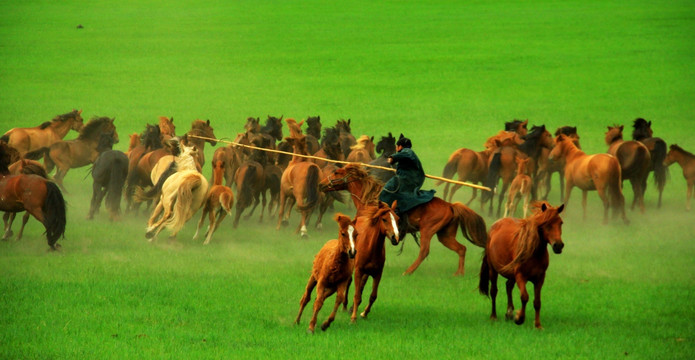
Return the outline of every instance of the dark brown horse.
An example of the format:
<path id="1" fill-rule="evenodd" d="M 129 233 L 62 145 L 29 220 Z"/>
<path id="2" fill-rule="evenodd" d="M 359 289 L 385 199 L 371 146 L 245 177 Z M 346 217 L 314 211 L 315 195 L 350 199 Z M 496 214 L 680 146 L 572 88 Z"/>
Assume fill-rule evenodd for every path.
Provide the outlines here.
<path id="1" fill-rule="evenodd" d="M 362 294 L 366 285 L 368 278 L 372 276 L 372 289 L 368 305 L 360 315 L 363 319 L 367 317 L 378 295 L 378 289 L 383 272 L 385 261 L 385 239 L 388 238 L 393 245 L 397 245 L 399 241 L 398 225 L 398 217 L 393 210 L 396 206 L 396 201 L 390 206 L 380 201 L 377 205 L 366 205 L 359 209 L 355 218 L 357 233 L 357 254 L 355 258 L 355 266 L 354 277 L 355 291 L 351 319 L 353 323 L 356 319 L 358 310 L 362 300 Z"/>
<path id="2" fill-rule="evenodd" d="M 486 242 L 487 234 L 484 219 L 472 210 L 460 203 L 449 203 L 439 198 L 435 197 L 432 201 L 419 205 L 407 213 L 409 223 L 411 227 L 408 231 L 413 233 L 419 231 L 421 236 L 419 256 L 405 272 L 404 275 L 412 274 L 427 256 L 429 254 L 431 238 L 436 234 L 442 244 L 459 255 L 458 267 L 454 275 L 464 275 L 466 247 L 456 240 L 456 232 L 459 226 L 464 237 L 477 246 L 483 247 Z M 329 177 L 321 181 L 320 186 L 323 192 L 342 190 L 348 190 L 358 211 L 364 206 L 377 204 L 379 195 L 384 185 L 371 177 L 357 165 L 351 164 L 343 168 L 339 168 Z M 405 234 L 401 234 L 401 240 Z"/>
<path id="3" fill-rule="evenodd" d="M 556 145 L 548 157 L 552 160 L 559 159 L 565 163 L 565 172 L 566 186 L 564 204 L 567 205 L 572 189 L 576 186 L 582 189 L 582 197 L 583 215 L 586 219 L 586 204 L 588 191 L 596 190 L 604 205 L 604 223 L 608 223 L 608 209 L 612 208 L 614 217 L 620 214 L 625 224 L 630 223 L 625 214 L 624 203 L 624 198 L 621 187 L 621 175 L 620 164 L 616 158 L 607 154 L 600 154 L 588 155 L 577 148 L 569 137 L 561 134 L 556 139 Z"/>
<path id="4" fill-rule="evenodd" d="M 321 328 L 324 332 L 334 320 L 340 304 L 346 301 L 348 289 L 352 276 L 356 251 L 356 242 L 355 238 L 358 234 L 353 222 L 348 216 L 338 213 L 334 218 L 339 226 L 339 234 L 338 239 L 330 240 L 324 244 L 314 259 L 311 274 L 300 302 L 300 308 L 294 324 L 299 324 L 303 310 L 308 303 L 314 288 L 317 288 L 317 296 L 314 304 L 312 317 L 309 324 L 308 332 L 313 333 L 317 322 L 317 316 L 323 305 L 324 301 L 334 293 L 336 293 L 336 300 L 333 310 L 326 321 L 322 324 Z"/>
<path id="5" fill-rule="evenodd" d="M 653 131 L 651 128 L 652 121 L 647 122 L 644 118 L 639 118 L 634 120 L 633 127 L 634 128 L 632 136 L 634 140 L 642 142 L 649 149 L 652 162 L 651 170 L 654 174 L 654 180 L 659 193 L 658 202 L 658 207 L 661 208 L 663 190 L 665 186 L 667 175 L 667 167 L 663 164 L 667 151 L 667 146 L 665 141 L 658 137 L 653 137 Z"/>
<path id="6" fill-rule="evenodd" d="M 645 210 L 644 201 L 644 195 L 647 184 L 647 178 L 652 165 L 650 153 L 648 149 L 643 143 L 634 140 L 626 141 L 623 140 L 623 126 L 614 125 L 616 126 L 609 126 L 605 136 L 605 141 L 608 146 L 608 153 L 616 157 L 620 163 L 621 171 L 622 181 L 629 180 L 632 186 L 634 197 L 633 195 L 632 210 L 637 204 L 643 214 Z"/>
<path id="7" fill-rule="evenodd" d="M 64 235 L 66 223 L 66 204 L 60 190 L 56 184 L 38 175 L 9 175 L 8 166 L 10 162 L 7 143 L 0 142 L 0 211 L 9 212 L 17 212 L 26 211 L 44 225 L 48 244 L 53 251 L 61 247 L 57 242 Z"/>
<path id="8" fill-rule="evenodd" d="M 682 169 L 683 175 L 687 183 L 686 204 L 686 210 L 691 211 L 691 200 L 695 191 L 695 155 L 681 148 L 679 145 L 672 144 L 663 163 L 667 167 L 675 162 L 679 164 Z"/>
<path id="9" fill-rule="evenodd" d="M 142 160 L 144 156 L 151 157 L 150 153 L 163 147 L 161 132 L 160 128 L 155 125 L 146 124 L 146 128 L 140 135 L 140 143 L 131 150 L 128 154 L 129 163 L 128 172 L 128 176 L 126 182 L 125 198 L 127 203 L 126 207 L 128 211 L 133 211 L 137 214 L 140 203 L 134 197 L 135 191 L 137 187 L 152 186 L 150 175 L 151 167 L 145 170 L 145 166 L 140 166 L 141 159 L 144 164 L 149 164 L 150 160 Z M 168 147 L 164 154 L 169 154 L 171 150 Z"/>
<path id="10" fill-rule="evenodd" d="M 306 121 L 307 127 L 306 131 L 307 145 L 307 150 L 309 154 L 313 154 L 319 150 L 320 148 L 319 140 L 321 136 L 322 125 L 320 121 L 320 116 L 313 117 L 307 117 Z"/>
<path id="11" fill-rule="evenodd" d="M 88 219 L 93 219 L 94 214 L 98 212 L 99 208 L 104 197 L 106 198 L 105 205 L 109 213 L 111 222 L 119 220 L 121 211 L 120 205 L 129 165 L 127 156 L 121 151 L 112 149 L 113 143 L 113 139 L 107 132 L 101 135 L 100 142 L 97 148 L 99 154 L 90 171 L 93 179 L 93 191 L 90 208 L 88 215 Z"/>
<path id="12" fill-rule="evenodd" d="M 335 129 L 338 130 L 340 139 L 341 149 L 345 158 L 347 158 L 351 150 L 351 147 L 356 144 L 356 140 L 354 136 L 351 131 L 351 119 L 345 120 L 340 118 L 335 125 Z"/>
<path id="13" fill-rule="evenodd" d="M 64 138 L 70 130 L 80 131 L 83 126 L 83 119 L 81 116 L 82 110 L 74 110 L 65 114 L 57 116 L 48 122 L 45 122 L 38 126 L 29 128 L 13 128 L 6 132 L 0 139 L 5 141 L 12 147 L 18 150 L 21 156 L 38 149 L 48 147 Z"/>
<path id="14" fill-rule="evenodd" d="M 16 161 L 9 166 L 9 175 L 18 175 L 22 174 L 29 175 L 37 175 L 48 180 L 50 180 L 48 175 L 43 165 L 35 160 L 25 159 L 21 159 Z M 7 240 L 13 235 L 12 226 L 17 213 L 15 212 L 6 212 L 3 217 L 5 233 L 2 239 Z M 25 226 L 29 219 L 30 215 L 28 212 L 25 212 L 20 229 L 15 240 L 21 240 Z M 17 151 L 12 148 L 8 147 L 12 152 Z M 14 160 L 13 156 L 10 157 Z"/>
<path id="15" fill-rule="evenodd" d="M 388 163 L 388 159 L 392 154 L 396 152 L 396 139 L 390 131 L 387 136 L 382 136 L 376 145 L 375 151 L 380 154 L 376 159 L 370 162 L 370 165 L 374 165 L 393 168 L 394 171 L 368 167 L 369 174 L 384 183 L 388 182 L 395 174 L 395 168 L 395 167 Z"/>
<path id="16" fill-rule="evenodd" d="M 195 146 L 197 149 L 196 161 L 201 170 L 205 164 L 204 149 L 205 143 L 209 143 L 213 146 L 217 145 L 216 137 L 214 133 L 214 129 L 210 126 L 210 120 L 205 121 L 197 119 L 192 122 L 191 128 L 182 138 L 182 142 L 187 146 Z M 198 137 L 203 137 L 208 139 L 202 139 Z"/>
<path id="17" fill-rule="evenodd" d="M 49 147 L 45 147 L 34 151 L 33 153 L 43 153 L 46 170 L 50 173 L 54 167 L 57 169 L 54 178 L 55 182 L 63 189 L 63 180 L 65 176 L 70 169 L 86 166 L 91 164 L 95 161 L 99 154 L 97 147 L 102 134 L 111 134 L 114 143 L 118 143 L 119 138 L 114 122 L 115 119 L 106 117 L 94 117 L 81 129 L 80 134 L 77 139 L 65 141 L 63 140 L 56 142 Z M 32 158 L 31 153 L 26 156 Z"/>
<path id="18" fill-rule="evenodd" d="M 549 263 L 548 244 L 552 247 L 554 253 L 560 254 L 564 246 L 562 239 L 562 227 L 563 221 L 559 215 L 564 208 L 564 204 L 556 208 L 542 201 L 533 215 L 525 219 L 503 218 L 495 222 L 491 227 L 489 233 L 489 239 L 485 247 L 480 274 L 479 289 L 482 294 L 491 298 L 492 306 L 491 319 L 496 319 L 497 276 L 501 275 L 506 278 L 507 304 L 506 318 L 509 320 L 513 318 L 518 325 L 524 324 L 526 305 L 530 298 L 526 287 L 528 280 L 534 284 L 534 291 L 535 327 L 541 329 L 540 315 L 541 305 L 541 291 Z M 519 287 L 521 300 L 521 308 L 515 315 L 512 294 L 514 284 Z"/>

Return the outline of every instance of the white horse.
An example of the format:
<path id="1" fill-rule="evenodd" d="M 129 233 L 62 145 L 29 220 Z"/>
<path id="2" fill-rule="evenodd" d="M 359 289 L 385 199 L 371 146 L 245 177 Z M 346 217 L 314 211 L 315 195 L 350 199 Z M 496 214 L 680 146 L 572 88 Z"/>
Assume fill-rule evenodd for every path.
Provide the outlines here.
<path id="1" fill-rule="evenodd" d="M 195 160 L 193 155 L 197 150 L 194 146 L 188 147 L 179 142 L 181 152 L 179 156 L 175 158 L 177 172 L 167 178 L 163 184 L 160 199 L 149 220 L 146 235 L 149 241 L 153 241 L 164 226 L 170 231 L 170 237 L 174 238 L 183 226 L 203 204 L 207 196 L 208 188 L 207 179 L 197 170 Z"/>

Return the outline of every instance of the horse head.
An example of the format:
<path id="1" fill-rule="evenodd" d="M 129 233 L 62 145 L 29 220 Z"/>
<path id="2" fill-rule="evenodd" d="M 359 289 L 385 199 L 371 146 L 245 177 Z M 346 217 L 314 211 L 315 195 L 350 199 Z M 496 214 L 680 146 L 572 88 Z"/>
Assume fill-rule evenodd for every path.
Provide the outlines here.
<path id="1" fill-rule="evenodd" d="M 623 125 L 616 125 L 612 126 L 608 126 L 607 128 L 607 132 L 605 134 L 605 141 L 607 145 L 611 145 L 613 142 L 624 139 L 622 133 L 623 129 Z"/>
<path id="2" fill-rule="evenodd" d="M 325 192 L 344 190 L 348 189 L 347 188 L 347 184 L 351 181 L 351 174 L 347 172 L 347 167 L 342 168 L 338 168 L 331 174 L 322 179 L 319 183 L 319 187 L 320 191 Z"/>
<path id="3" fill-rule="evenodd" d="M 355 240 L 359 234 L 355 228 L 355 221 L 350 219 L 349 217 L 341 213 L 337 213 L 334 217 L 334 219 L 339 225 L 339 235 L 338 239 L 342 251 L 348 254 L 349 258 L 353 259 L 357 252 L 355 244 Z"/>
<path id="4" fill-rule="evenodd" d="M 558 128 L 554 134 L 557 138 L 560 134 L 563 134 L 567 136 L 572 139 L 573 143 L 577 146 L 577 148 L 581 149 L 581 147 L 579 141 L 580 138 L 577 132 L 577 127 L 563 126 L 559 128 Z"/>
<path id="5" fill-rule="evenodd" d="M 371 220 L 373 225 L 379 227 L 379 232 L 391 241 L 392 245 L 397 245 L 400 241 L 398 226 L 398 221 L 399 217 L 395 213 L 393 209 L 396 208 L 397 202 L 395 200 L 391 206 L 383 202 L 380 201 L 376 212 Z"/>
<path id="6" fill-rule="evenodd" d="M 551 160 L 556 160 L 563 156 L 565 156 L 568 148 L 570 147 L 572 142 L 570 138 L 563 134 L 559 134 L 555 139 L 555 146 L 550 152 L 548 158 Z"/>
<path id="7" fill-rule="evenodd" d="M 632 136 L 634 140 L 641 140 L 647 138 L 653 137 L 653 132 L 651 128 L 652 121 L 647 121 L 642 118 L 638 118 L 634 120 L 633 127 L 634 128 Z"/>
<path id="8" fill-rule="evenodd" d="M 397 140 L 392 135 L 390 131 L 387 136 L 382 136 L 380 141 L 376 145 L 375 151 L 380 154 L 384 156 L 388 156 L 396 152 L 396 148 L 395 144 Z"/>
<path id="9" fill-rule="evenodd" d="M 564 210 L 564 204 L 563 204 L 556 208 L 551 206 L 545 202 L 542 202 L 540 206 L 540 212 L 536 215 L 541 219 L 539 229 L 539 233 L 546 242 L 551 245 L 554 253 L 561 254 L 564 246 L 562 239 L 562 227 L 563 221 L 559 214 Z"/>
<path id="10" fill-rule="evenodd" d="M 212 139 L 216 139 L 213 128 L 210 125 L 210 120 L 203 121 L 198 119 L 193 121 L 190 132 L 196 135 L 208 138 L 204 140 L 214 146 L 217 144 L 217 140 L 210 140 Z"/>
<path id="11" fill-rule="evenodd" d="M 283 116 L 279 117 L 279 118 L 268 115 L 266 122 L 266 124 L 259 130 L 264 133 L 272 136 L 276 141 L 280 141 L 283 139 L 282 126 L 282 120 Z"/>
<path id="12" fill-rule="evenodd" d="M 322 125 L 320 121 L 320 116 L 316 116 L 314 117 L 307 117 L 306 121 L 307 125 L 307 134 L 311 135 L 318 139 L 319 138 L 321 137 L 321 129 Z"/>
<path id="13" fill-rule="evenodd" d="M 69 113 L 70 117 L 70 119 L 72 119 L 71 129 L 79 132 L 82 129 L 84 125 L 84 121 L 82 117 L 81 116 L 82 110 L 76 110 L 76 109 Z"/>

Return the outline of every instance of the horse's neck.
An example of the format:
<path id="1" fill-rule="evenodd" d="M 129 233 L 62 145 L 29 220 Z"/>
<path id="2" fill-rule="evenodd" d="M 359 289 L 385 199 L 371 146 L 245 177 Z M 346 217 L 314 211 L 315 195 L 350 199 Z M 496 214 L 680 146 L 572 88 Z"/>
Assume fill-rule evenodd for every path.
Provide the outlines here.
<path id="1" fill-rule="evenodd" d="M 61 139 L 63 139 L 67 134 L 70 130 L 72 125 L 72 120 L 67 120 L 63 121 L 54 121 L 50 127 L 49 128 Z"/>
<path id="2" fill-rule="evenodd" d="M 178 171 L 189 170 L 193 170 L 197 169 L 196 166 L 195 160 L 192 154 L 183 154 L 183 155 L 176 158 L 176 162 Z"/>
<path id="3" fill-rule="evenodd" d="M 566 155 L 565 157 L 568 162 L 574 159 L 586 156 L 586 153 L 585 153 L 574 145 L 574 144 L 570 143 L 566 145 L 565 153 Z"/>

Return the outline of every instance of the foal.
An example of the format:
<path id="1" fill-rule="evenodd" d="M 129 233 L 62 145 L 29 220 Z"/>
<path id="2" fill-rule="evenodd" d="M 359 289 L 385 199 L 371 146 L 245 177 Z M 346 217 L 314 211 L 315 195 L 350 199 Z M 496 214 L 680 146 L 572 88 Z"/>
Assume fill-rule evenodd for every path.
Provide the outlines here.
<path id="1" fill-rule="evenodd" d="M 519 198 L 523 198 L 523 216 L 526 217 L 529 203 L 531 195 L 532 181 L 531 177 L 527 174 L 528 170 L 527 171 L 528 164 L 531 158 L 527 158 L 523 159 L 517 156 L 516 160 L 517 164 L 517 174 L 511 184 L 504 214 L 505 218 L 509 213 L 513 217 L 516 211 L 519 200 Z"/>
<path id="2" fill-rule="evenodd" d="M 337 292 L 336 301 L 332 312 L 327 320 L 322 324 L 321 328 L 324 332 L 334 319 L 339 306 L 346 299 L 347 289 L 351 280 L 354 266 L 354 258 L 356 253 L 355 244 L 355 239 L 357 235 L 353 220 L 339 212 L 334 218 L 338 222 L 340 230 L 338 239 L 329 240 L 321 249 L 314 259 L 312 271 L 304 293 L 300 301 L 300 309 L 294 324 L 299 324 L 302 313 L 309 300 L 314 287 L 317 287 L 317 295 L 314 305 L 313 315 L 310 321 L 308 332 L 313 333 L 317 320 L 317 316 L 326 298 Z"/>
<path id="3" fill-rule="evenodd" d="M 695 187 L 695 155 L 683 149 L 679 146 L 673 143 L 663 162 L 666 167 L 676 162 L 682 167 L 683 175 L 687 182 L 686 208 L 687 212 L 691 210 L 691 200 Z"/>
<path id="4" fill-rule="evenodd" d="M 223 219 L 227 215 L 231 216 L 232 206 L 234 202 L 234 196 L 232 191 L 229 187 L 219 184 L 217 184 L 212 186 L 205 201 L 196 232 L 193 237 L 193 241 L 197 238 L 199 231 L 202 226 L 206 216 L 209 215 L 209 225 L 205 234 L 206 238 L 203 244 L 205 245 L 209 244 L 213 234 L 216 230 Z"/>

